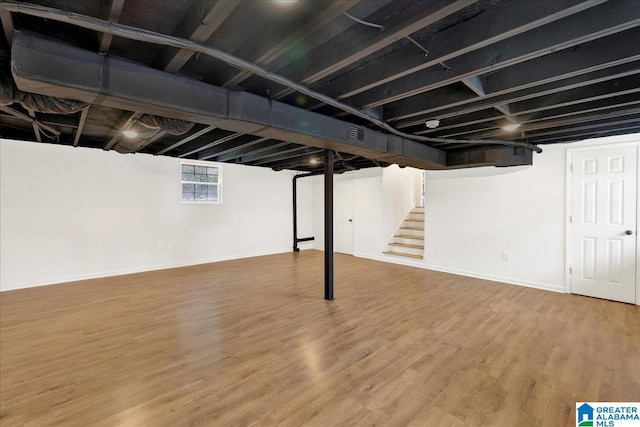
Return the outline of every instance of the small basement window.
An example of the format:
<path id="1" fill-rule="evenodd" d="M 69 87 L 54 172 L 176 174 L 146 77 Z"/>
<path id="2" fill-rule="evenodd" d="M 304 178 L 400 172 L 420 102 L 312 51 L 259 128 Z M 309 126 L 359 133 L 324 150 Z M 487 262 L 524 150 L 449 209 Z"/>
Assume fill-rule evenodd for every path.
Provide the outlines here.
<path id="1" fill-rule="evenodd" d="M 222 171 L 220 166 L 186 163 L 181 163 L 181 173 L 182 201 L 192 203 L 221 204 L 221 191 Z"/>

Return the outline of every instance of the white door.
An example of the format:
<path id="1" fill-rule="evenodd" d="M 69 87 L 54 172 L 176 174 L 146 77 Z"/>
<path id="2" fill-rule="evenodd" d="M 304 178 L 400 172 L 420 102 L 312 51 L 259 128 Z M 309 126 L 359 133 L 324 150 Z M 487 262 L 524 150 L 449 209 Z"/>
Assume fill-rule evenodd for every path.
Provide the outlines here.
<path id="1" fill-rule="evenodd" d="M 636 224 L 637 146 L 604 149 L 574 153 L 572 164 L 571 241 L 571 292 L 584 295 L 630 303 L 635 303 L 636 283 L 636 249 L 637 229 Z"/>
<path id="2" fill-rule="evenodd" d="M 353 254 L 353 227 L 354 201 L 353 179 L 346 179 L 344 180 L 338 180 L 334 182 L 334 251 L 342 253 Z"/>

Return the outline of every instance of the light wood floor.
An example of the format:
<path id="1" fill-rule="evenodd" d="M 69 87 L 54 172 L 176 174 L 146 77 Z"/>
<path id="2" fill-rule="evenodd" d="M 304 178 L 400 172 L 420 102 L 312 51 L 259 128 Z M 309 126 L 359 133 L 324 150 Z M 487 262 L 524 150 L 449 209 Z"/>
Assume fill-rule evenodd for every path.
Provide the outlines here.
<path id="1" fill-rule="evenodd" d="M 336 301 L 323 301 L 322 252 L 306 251 L 298 254 L 286 254 L 0 293 L 0 426 L 5 427 L 22 425 L 107 426 L 265 425 L 532 426 L 575 426 L 575 401 L 640 401 L 640 307 L 571 295 L 566 295 L 336 255 Z"/>

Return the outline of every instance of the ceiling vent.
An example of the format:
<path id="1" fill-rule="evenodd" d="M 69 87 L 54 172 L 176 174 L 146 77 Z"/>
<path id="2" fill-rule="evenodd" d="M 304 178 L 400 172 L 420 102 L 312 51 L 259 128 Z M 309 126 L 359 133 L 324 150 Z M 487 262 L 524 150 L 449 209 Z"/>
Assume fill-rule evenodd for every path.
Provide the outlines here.
<path id="1" fill-rule="evenodd" d="M 354 140 L 363 140 L 364 138 L 364 130 L 360 128 L 353 126 L 351 126 L 349 130 L 349 139 Z"/>

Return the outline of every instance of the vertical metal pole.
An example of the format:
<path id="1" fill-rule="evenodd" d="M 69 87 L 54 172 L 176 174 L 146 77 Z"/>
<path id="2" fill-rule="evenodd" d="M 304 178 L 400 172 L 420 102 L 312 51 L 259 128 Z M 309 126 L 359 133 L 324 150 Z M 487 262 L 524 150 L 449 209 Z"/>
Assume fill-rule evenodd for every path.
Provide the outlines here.
<path id="1" fill-rule="evenodd" d="M 298 253 L 299 249 L 297 243 L 297 180 L 295 176 L 293 178 L 293 251 Z"/>
<path id="2" fill-rule="evenodd" d="M 333 183 L 334 161 L 334 153 L 330 150 L 326 150 L 324 154 L 324 217 L 325 225 L 324 229 L 325 261 L 325 300 L 334 300 L 334 265 L 333 242 L 334 235 L 333 230 Z"/>

